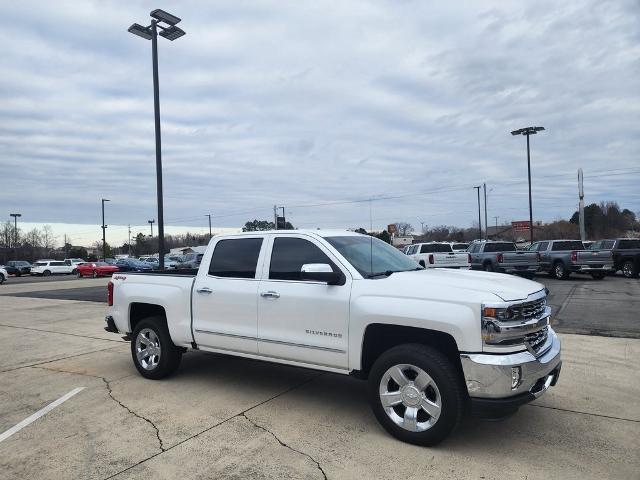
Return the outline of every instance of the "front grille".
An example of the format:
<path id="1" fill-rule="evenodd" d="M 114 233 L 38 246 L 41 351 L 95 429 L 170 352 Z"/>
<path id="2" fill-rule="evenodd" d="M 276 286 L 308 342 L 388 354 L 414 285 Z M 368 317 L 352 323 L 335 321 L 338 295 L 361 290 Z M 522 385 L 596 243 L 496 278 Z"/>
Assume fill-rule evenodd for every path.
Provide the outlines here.
<path id="1" fill-rule="evenodd" d="M 547 339 L 548 335 L 548 326 L 546 326 L 542 329 L 537 331 L 530 334 L 525 335 L 525 343 L 536 353 L 538 353 L 545 343 Z"/>
<path id="2" fill-rule="evenodd" d="M 546 298 L 542 298 L 537 300 L 509 306 L 509 320 L 516 320 L 525 321 L 540 317 L 544 311 L 546 306 Z"/>

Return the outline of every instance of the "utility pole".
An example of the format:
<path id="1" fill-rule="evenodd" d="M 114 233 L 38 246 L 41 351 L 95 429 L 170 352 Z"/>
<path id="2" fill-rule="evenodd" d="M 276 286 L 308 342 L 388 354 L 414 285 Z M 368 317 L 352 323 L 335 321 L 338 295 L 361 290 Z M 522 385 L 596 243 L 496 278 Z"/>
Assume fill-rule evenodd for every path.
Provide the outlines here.
<path id="1" fill-rule="evenodd" d="M 211 218 L 211 214 L 204 215 L 208 217 L 209 227 L 209 239 L 213 238 L 212 237 L 212 229 Z"/>
<path id="2" fill-rule="evenodd" d="M 17 261 L 18 257 L 18 239 L 17 218 L 22 216 L 20 213 L 10 213 L 10 216 L 14 218 L 14 252 L 15 258 Z"/>
<path id="3" fill-rule="evenodd" d="M 546 129 L 543 127 L 537 127 L 528 127 L 519 129 L 511 132 L 512 135 L 525 135 L 527 139 L 527 157 L 528 179 L 529 200 L 530 234 L 530 241 L 533 245 L 534 238 L 533 231 L 532 208 L 531 180 L 530 152 L 530 135 L 536 134 L 540 131 L 544 131 Z"/>
<path id="4" fill-rule="evenodd" d="M 486 183 L 483 183 L 484 199 L 484 206 L 485 226 L 485 240 L 488 240 L 488 228 L 487 207 L 487 196 Z"/>
<path id="5" fill-rule="evenodd" d="M 128 228 L 128 255 L 131 256 L 131 228 L 129 223 Z"/>
<path id="6" fill-rule="evenodd" d="M 474 186 L 473 188 L 477 190 L 477 194 L 478 212 L 478 219 L 479 225 L 478 227 L 479 231 L 479 235 L 478 239 L 482 240 L 482 231 L 481 216 L 480 195 L 480 190 L 481 186 Z"/>
<path id="7" fill-rule="evenodd" d="M 111 201 L 108 199 L 103 199 L 105 198 L 101 199 L 102 207 L 102 228 L 101 226 L 103 233 L 103 247 L 102 251 L 103 255 L 103 260 L 106 259 L 106 231 L 107 225 L 105 225 L 104 203 Z"/>
<path id="8" fill-rule="evenodd" d="M 153 238 L 153 224 L 155 221 L 155 219 L 151 220 L 148 220 L 149 225 L 150 223 L 151 234 L 151 238 Z"/>
<path id="9" fill-rule="evenodd" d="M 65 233 L 64 235 L 64 241 L 65 257 L 68 258 L 68 250 L 67 243 L 68 245 L 67 236 Z"/>

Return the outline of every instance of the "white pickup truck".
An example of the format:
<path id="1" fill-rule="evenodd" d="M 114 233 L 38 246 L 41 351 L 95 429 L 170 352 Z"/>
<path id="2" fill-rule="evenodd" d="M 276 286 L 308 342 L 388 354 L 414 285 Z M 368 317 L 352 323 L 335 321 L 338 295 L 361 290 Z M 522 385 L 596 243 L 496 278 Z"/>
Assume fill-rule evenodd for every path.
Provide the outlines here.
<path id="1" fill-rule="evenodd" d="M 471 269 L 470 261 L 471 261 L 469 254 L 465 252 L 454 252 L 451 243 L 445 242 L 430 242 L 414 244 L 405 253 L 419 264 L 425 268 L 454 268 Z"/>
<path id="2" fill-rule="evenodd" d="M 391 246 L 372 237 L 344 231 L 295 231 L 287 230 L 215 236 L 210 242 L 199 270 L 144 273 L 116 273 L 108 285 L 107 331 L 124 334 L 130 342 L 133 361 L 140 374 L 150 379 L 164 378 L 177 370 L 183 352 L 190 348 L 368 378 L 370 402 L 375 415 L 386 430 L 402 441 L 431 446 L 445 438 L 468 412 L 495 418 L 514 413 L 519 406 L 540 396 L 557 381 L 560 370 L 560 341 L 549 325 L 550 314 L 545 289 L 540 283 L 497 273 L 437 269 L 427 270 Z"/>

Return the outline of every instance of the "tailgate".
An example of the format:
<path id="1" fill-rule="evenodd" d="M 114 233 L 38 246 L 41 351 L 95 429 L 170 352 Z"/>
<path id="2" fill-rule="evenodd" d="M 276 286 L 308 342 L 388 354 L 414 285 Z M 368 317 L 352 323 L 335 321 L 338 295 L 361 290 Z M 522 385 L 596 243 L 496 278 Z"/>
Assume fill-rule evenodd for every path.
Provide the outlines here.
<path id="1" fill-rule="evenodd" d="M 599 267 L 612 264 L 612 254 L 611 250 L 584 250 L 577 252 L 577 263 L 581 265 L 586 265 L 594 267 Z"/>
<path id="2" fill-rule="evenodd" d="M 521 252 L 507 252 L 503 254 L 504 262 L 505 263 L 517 265 L 529 265 L 538 263 L 537 258 L 536 252 L 527 252 L 523 251 Z"/>
<path id="3" fill-rule="evenodd" d="M 455 266 L 459 267 L 468 265 L 468 253 L 459 253 L 451 252 L 449 253 L 434 253 L 434 262 L 436 266 Z"/>

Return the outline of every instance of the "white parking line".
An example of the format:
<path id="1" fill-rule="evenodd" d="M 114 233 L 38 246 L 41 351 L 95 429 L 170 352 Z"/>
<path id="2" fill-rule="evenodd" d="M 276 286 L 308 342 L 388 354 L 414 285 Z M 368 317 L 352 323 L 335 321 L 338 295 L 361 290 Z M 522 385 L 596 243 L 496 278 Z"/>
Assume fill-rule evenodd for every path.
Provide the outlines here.
<path id="1" fill-rule="evenodd" d="M 5 440 L 25 427 L 52 410 L 84 389 L 86 387 L 78 387 L 53 402 L 6 431 L 0 434 L 0 442 Z"/>

